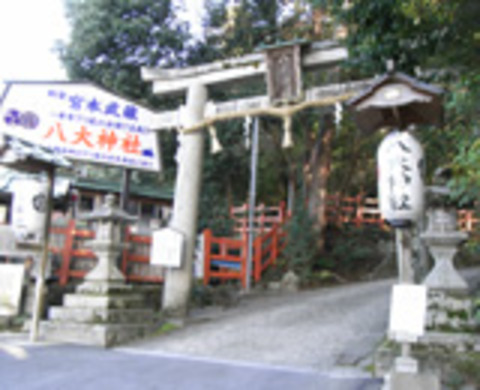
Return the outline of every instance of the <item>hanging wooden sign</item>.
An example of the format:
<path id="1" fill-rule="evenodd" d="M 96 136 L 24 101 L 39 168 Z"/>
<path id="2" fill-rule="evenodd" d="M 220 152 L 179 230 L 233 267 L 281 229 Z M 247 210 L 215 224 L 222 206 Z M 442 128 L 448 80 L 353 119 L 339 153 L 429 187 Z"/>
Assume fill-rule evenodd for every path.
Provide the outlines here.
<path id="1" fill-rule="evenodd" d="M 267 68 L 267 84 L 270 101 L 273 105 L 291 104 L 300 101 L 302 97 L 301 57 L 301 48 L 299 44 L 284 44 L 282 45 L 269 47 L 265 49 Z"/>

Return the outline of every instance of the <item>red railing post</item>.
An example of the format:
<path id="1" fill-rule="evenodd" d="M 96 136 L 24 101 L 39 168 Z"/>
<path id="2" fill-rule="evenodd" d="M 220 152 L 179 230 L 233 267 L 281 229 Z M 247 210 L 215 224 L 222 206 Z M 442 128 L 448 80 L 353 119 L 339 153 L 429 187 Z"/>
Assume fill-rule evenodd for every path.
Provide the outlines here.
<path id="1" fill-rule="evenodd" d="M 272 264 L 275 264 L 276 260 L 278 256 L 278 225 L 275 225 L 273 230 L 272 241 Z"/>
<path id="2" fill-rule="evenodd" d="M 356 204 L 355 223 L 356 227 L 361 227 L 363 223 L 364 218 L 363 217 L 363 209 L 364 211 L 363 203 L 363 199 L 362 194 L 358 194 L 356 198 Z"/>
<path id="3" fill-rule="evenodd" d="M 240 277 L 241 283 L 243 288 L 246 289 L 247 283 L 247 274 L 248 266 L 247 268 L 248 252 L 248 234 L 246 229 L 242 234 L 242 240 L 240 254 L 241 267 L 240 268 Z"/>
<path id="4" fill-rule="evenodd" d="M 208 285 L 210 278 L 211 261 L 210 257 L 211 253 L 211 245 L 212 231 L 209 229 L 205 229 L 203 233 L 204 235 L 204 276 L 203 281 L 204 285 Z"/>
<path id="5" fill-rule="evenodd" d="M 262 253 L 263 239 L 262 235 L 260 235 L 255 238 L 254 245 L 254 257 L 253 255 L 254 263 L 254 274 L 255 282 L 259 282 L 261 278 L 262 268 Z"/>
<path id="6" fill-rule="evenodd" d="M 71 219 L 68 223 L 65 232 L 64 246 L 61 252 L 62 262 L 59 272 L 59 285 L 64 286 L 68 283 L 70 266 L 72 255 L 73 245 L 75 230 L 75 220 Z"/>

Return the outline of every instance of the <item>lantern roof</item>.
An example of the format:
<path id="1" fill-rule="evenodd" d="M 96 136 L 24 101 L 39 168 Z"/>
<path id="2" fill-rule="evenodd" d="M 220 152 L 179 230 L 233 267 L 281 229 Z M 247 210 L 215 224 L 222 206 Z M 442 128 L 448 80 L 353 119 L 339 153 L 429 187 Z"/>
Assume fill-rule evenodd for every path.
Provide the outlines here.
<path id="1" fill-rule="evenodd" d="M 138 218 L 129 214 L 115 205 L 115 195 L 109 193 L 105 198 L 105 202 L 98 208 L 89 213 L 84 214 L 78 217 L 79 219 L 87 221 L 107 221 L 128 223 L 135 222 Z"/>
<path id="2" fill-rule="evenodd" d="M 372 132 L 382 127 L 391 126 L 404 129 L 411 125 L 440 125 L 443 117 L 442 95 L 444 91 L 440 88 L 426 83 L 400 72 L 386 73 L 377 79 L 364 91 L 347 102 L 347 106 L 353 111 L 354 119 L 360 129 L 366 132 Z"/>

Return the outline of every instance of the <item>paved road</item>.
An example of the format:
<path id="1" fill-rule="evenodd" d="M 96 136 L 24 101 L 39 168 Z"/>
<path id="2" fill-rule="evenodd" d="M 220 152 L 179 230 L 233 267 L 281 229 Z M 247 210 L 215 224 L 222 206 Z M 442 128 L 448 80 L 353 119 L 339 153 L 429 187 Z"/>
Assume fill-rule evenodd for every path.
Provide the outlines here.
<path id="1" fill-rule="evenodd" d="M 0 389 L 5 390 L 87 390 L 132 390 L 137 389 L 148 390 L 152 389 L 171 390 L 265 390 L 271 389 L 280 390 L 374 390 L 379 389 L 380 384 L 370 379 L 328 376 L 311 370 L 299 370 L 258 365 L 234 364 L 223 362 L 206 361 L 181 357 L 165 357 L 143 354 L 135 354 L 114 350 L 103 350 L 95 348 L 68 345 L 28 346 L 23 345 L 22 349 L 25 356 L 21 359 L 14 357 L 16 353 L 0 351 Z M 15 344 L 10 341 L 10 346 L 14 345 L 18 349 L 21 343 Z"/>
<path id="2" fill-rule="evenodd" d="M 374 349 L 384 336 L 387 325 L 390 290 L 393 280 L 386 280 L 369 283 L 361 283 L 340 287 L 301 292 L 295 294 L 248 299 L 242 302 L 239 307 L 202 316 L 197 323 L 164 336 L 135 342 L 123 350 L 128 350 L 205 357 L 233 361 L 253 362 L 265 364 L 312 369 L 323 372 L 338 371 L 338 367 L 352 367 L 370 364 L 369 358 Z"/>
<path id="3" fill-rule="evenodd" d="M 29 344 L 25 334 L 0 334 L 0 390 L 107 389 L 124 390 L 136 389 L 221 390 L 291 390 L 379 390 L 382 382 L 370 378 L 365 369 L 371 362 L 372 352 L 384 336 L 387 324 L 390 290 L 393 279 L 279 296 L 256 297 L 243 299 L 238 307 L 226 310 L 208 310 L 197 313 L 186 327 L 169 334 L 138 341 L 122 347 L 109 350 L 69 345 L 47 344 Z M 480 273 L 477 267 L 465 273 L 471 283 L 479 283 Z"/>
<path id="4" fill-rule="evenodd" d="M 68 345 L 42 344 L 30 345 L 25 335 L 0 334 L 0 389 L 30 390 L 51 389 L 182 389 L 263 390 L 276 389 L 367 390 L 380 389 L 380 381 L 371 379 L 362 367 L 371 363 L 371 353 L 384 336 L 386 328 L 391 281 L 379 281 L 284 295 L 244 298 L 238 306 L 227 310 L 213 309 L 197 312 L 188 326 L 168 334 L 132 343 L 116 349 L 108 350 Z"/>

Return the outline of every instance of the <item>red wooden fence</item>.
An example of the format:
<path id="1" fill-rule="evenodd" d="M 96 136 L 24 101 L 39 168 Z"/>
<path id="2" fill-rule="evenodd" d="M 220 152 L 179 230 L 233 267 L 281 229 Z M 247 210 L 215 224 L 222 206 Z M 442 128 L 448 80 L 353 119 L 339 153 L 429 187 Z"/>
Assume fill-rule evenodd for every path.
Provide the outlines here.
<path id="1" fill-rule="evenodd" d="M 204 229 L 204 285 L 209 284 L 211 279 L 220 279 L 225 280 L 236 279 L 241 281 L 244 288 L 246 284 L 246 273 L 247 241 L 245 234 L 242 239 L 235 239 L 223 237 L 214 237 L 210 229 Z"/>
<path id="2" fill-rule="evenodd" d="M 351 224 L 357 227 L 368 225 L 376 225 L 383 228 L 388 228 L 385 222 L 381 217 L 377 198 L 365 197 L 361 194 L 353 197 L 343 196 L 336 194 L 329 194 L 327 198 L 326 216 L 329 224 L 340 226 L 344 224 Z M 458 210 L 458 228 L 464 231 L 473 232 L 479 227 L 480 222 L 480 218 L 474 210 Z"/>
<path id="3" fill-rule="evenodd" d="M 253 269 L 255 282 L 259 282 L 261 279 L 262 273 L 270 266 L 275 264 L 277 258 L 286 246 L 286 234 L 282 229 L 282 225 L 274 225 L 273 229 L 262 235 L 256 237 L 254 242 L 253 261 L 254 266 Z"/>
<path id="4" fill-rule="evenodd" d="M 276 225 L 281 225 L 286 221 L 287 217 L 285 202 L 280 202 L 279 206 L 265 206 L 263 203 L 255 207 L 253 223 L 253 230 L 255 234 L 261 234 L 271 230 Z M 248 214 L 249 208 L 247 203 L 240 206 L 230 208 L 230 216 L 234 222 L 234 232 L 242 235 L 248 232 Z"/>
<path id="5" fill-rule="evenodd" d="M 387 227 L 381 217 L 378 207 L 378 200 L 375 198 L 365 197 L 361 194 L 353 197 L 346 196 L 342 196 L 338 194 L 329 194 L 327 197 L 326 218 L 328 223 L 339 226 L 345 224 L 352 224 L 358 227 L 365 225 L 376 225 L 382 227 Z"/>
<path id="6" fill-rule="evenodd" d="M 60 257 L 60 265 L 56 273 L 59 278 L 59 285 L 65 285 L 72 279 L 80 279 L 96 265 L 96 257 L 92 250 L 85 248 L 84 240 L 95 238 L 95 232 L 86 228 L 77 228 L 74 220 L 71 220 L 62 226 L 53 226 L 51 230 L 52 236 L 50 247 L 50 252 Z M 150 282 L 157 283 L 163 281 L 162 272 L 161 268 L 157 266 L 151 266 L 149 263 L 149 253 L 151 241 L 151 237 L 133 234 L 127 228 L 125 236 L 125 242 L 130 244 L 122 253 L 121 269 L 125 276 L 127 281 L 142 282 Z"/>
<path id="7" fill-rule="evenodd" d="M 247 265 L 247 234 L 243 234 L 240 239 L 213 236 L 210 229 L 204 230 L 204 285 L 209 284 L 212 279 L 229 280 L 233 279 L 241 282 L 243 287 L 246 287 Z M 286 244 L 286 235 L 282 229 L 282 225 L 273 225 L 272 228 L 256 237 L 253 243 L 252 272 L 255 283 L 261 280 L 262 274 L 268 267 L 274 265 L 278 256 L 283 250 Z"/>
<path id="8" fill-rule="evenodd" d="M 235 222 L 235 232 L 241 235 L 239 239 L 215 237 L 209 229 L 204 231 L 204 283 L 208 284 L 212 279 L 238 279 L 245 287 L 246 277 L 246 263 L 248 222 L 248 206 L 232 207 L 230 213 Z M 84 246 L 84 240 L 95 238 L 92 230 L 76 228 L 75 221 L 71 220 L 60 226 L 53 225 L 51 239 L 51 252 L 60 258 L 60 265 L 57 272 L 61 286 L 67 284 L 69 280 L 83 278 L 88 271 L 92 269 L 96 262 L 95 254 Z M 254 228 L 256 235 L 253 245 L 252 271 L 255 282 L 260 281 L 263 272 L 274 263 L 286 244 L 286 233 L 282 230 L 287 218 L 284 202 L 275 207 L 258 206 L 255 211 Z M 345 197 L 338 195 L 328 195 L 326 212 L 328 223 L 337 225 L 350 224 L 358 227 L 366 225 L 376 225 L 383 228 L 388 228 L 380 216 L 377 199 L 358 195 L 354 197 Z M 152 237 L 134 234 L 128 228 L 125 235 L 125 242 L 130 243 L 129 248 L 124 250 L 122 254 L 121 269 L 129 282 L 163 282 L 163 272 L 161 267 L 150 265 L 149 254 Z M 480 218 L 473 210 L 458 210 L 458 223 L 461 230 L 472 232 L 479 228 Z"/>

